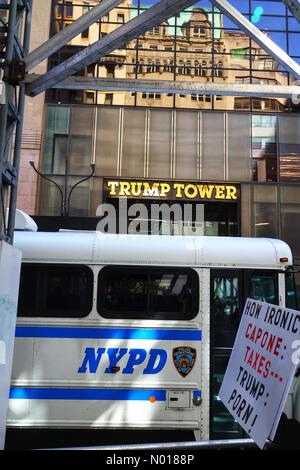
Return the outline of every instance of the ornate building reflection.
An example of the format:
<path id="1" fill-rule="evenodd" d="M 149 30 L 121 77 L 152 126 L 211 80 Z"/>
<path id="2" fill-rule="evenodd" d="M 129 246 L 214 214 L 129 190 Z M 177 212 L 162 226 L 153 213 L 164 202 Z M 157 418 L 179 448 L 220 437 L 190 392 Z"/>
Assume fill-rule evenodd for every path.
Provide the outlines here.
<path id="1" fill-rule="evenodd" d="M 200 8 L 194 8 L 154 28 L 130 43 L 122 50 L 118 50 L 82 71 L 81 75 L 108 78 L 132 78 L 156 80 L 174 80 L 179 81 L 247 84 L 278 85 L 287 84 L 287 76 L 279 70 L 278 64 L 241 31 L 224 29 L 223 16 L 218 10 L 214 12 Z M 192 94 L 180 94 L 175 97 L 171 94 L 153 93 L 97 92 L 88 91 L 84 92 L 56 90 L 48 92 L 47 101 L 51 102 L 165 107 L 174 107 L 192 109 L 251 110 L 251 100 L 246 97 L 233 97 Z M 138 11 L 132 8 L 132 0 L 126 0 L 102 19 L 74 39 L 50 60 L 50 67 L 104 36 L 132 18 Z M 65 27 L 87 10 L 90 6 L 79 6 L 67 1 L 64 9 L 60 3 L 53 2 L 52 34 Z M 252 100 L 252 111 L 283 111 L 286 103 L 284 99 L 257 98 Z M 97 3 L 91 0 L 90 5 Z"/>

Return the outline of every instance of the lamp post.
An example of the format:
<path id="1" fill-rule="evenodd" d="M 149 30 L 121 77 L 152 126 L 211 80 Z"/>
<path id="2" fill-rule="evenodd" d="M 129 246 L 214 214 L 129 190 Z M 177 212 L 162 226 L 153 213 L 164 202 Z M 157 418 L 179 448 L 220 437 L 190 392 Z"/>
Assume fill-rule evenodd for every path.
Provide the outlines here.
<path id="1" fill-rule="evenodd" d="M 66 197 L 63 190 L 56 182 L 52 180 L 48 177 L 41 173 L 37 170 L 33 161 L 29 161 L 29 163 L 36 173 L 42 178 L 52 183 L 57 187 L 60 192 L 61 200 L 61 216 L 69 216 L 70 202 L 71 196 L 74 189 L 82 183 L 93 177 L 93 176 L 95 172 L 95 164 L 91 164 L 91 168 L 92 170 L 91 174 L 78 182 L 72 187 L 67 198 Z"/>

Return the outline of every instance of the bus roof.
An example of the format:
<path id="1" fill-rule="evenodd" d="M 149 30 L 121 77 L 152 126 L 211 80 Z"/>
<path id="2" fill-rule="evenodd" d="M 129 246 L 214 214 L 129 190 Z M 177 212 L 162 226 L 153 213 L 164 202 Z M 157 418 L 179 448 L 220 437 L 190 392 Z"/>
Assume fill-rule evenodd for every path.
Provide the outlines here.
<path id="1" fill-rule="evenodd" d="M 287 266 L 292 264 L 292 255 L 289 246 L 284 242 L 276 239 L 227 237 L 157 236 L 151 235 L 121 235 L 103 234 L 96 232 L 63 231 L 50 233 L 44 232 L 15 232 L 15 246 L 21 249 L 23 254 L 23 261 L 28 262 L 55 263 L 72 263 L 104 265 L 120 264 L 124 265 L 183 266 L 233 267 L 263 268 L 270 269 L 283 269 Z M 289 261 L 283 262 L 283 257 Z"/>

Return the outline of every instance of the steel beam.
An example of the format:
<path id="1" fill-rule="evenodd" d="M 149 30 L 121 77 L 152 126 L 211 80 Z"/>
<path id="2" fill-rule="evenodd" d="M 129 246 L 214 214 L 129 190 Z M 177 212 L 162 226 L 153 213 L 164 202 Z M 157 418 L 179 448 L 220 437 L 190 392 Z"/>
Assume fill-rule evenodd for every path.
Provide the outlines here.
<path id="1" fill-rule="evenodd" d="M 158 3 L 118 28 L 103 38 L 97 41 L 57 66 L 27 86 L 26 94 L 34 96 L 57 84 L 64 79 L 74 74 L 89 65 L 96 62 L 102 57 L 120 48 L 130 41 L 171 17 L 177 14 L 186 8 L 191 6 L 195 3 L 194 0 L 160 0 Z"/>
<path id="2" fill-rule="evenodd" d="M 297 79 L 300 79 L 300 66 L 292 59 L 275 43 L 265 34 L 262 32 L 226 0 L 210 0 L 217 8 L 233 22 L 252 39 L 266 51 L 274 60 L 280 64 Z"/>
<path id="3" fill-rule="evenodd" d="M 6 42 L 4 46 L 5 57 L 4 78 L 3 82 L 0 81 L 2 90 L 0 124 L 0 231 L 0 239 L 4 239 L 12 245 L 13 239 L 17 194 L 17 188 L 20 158 L 22 131 L 25 98 L 24 84 L 18 90 L 16 85 L 10 85 L 10 75 L 13 68 L 14 62 L 18 57 L 21 50 L 27 53 L 29 46 L 31 17 L 32 9 L 32 0 L 10 0 L 10 3 L 6 2 L 9 7 L 9 17 L 8 21 Z M 13 151 L 13 164 L 9 160 L 8 149 L 13 136 L 15 130 L 14 148 Z M 18 25 L 22 18 L 26 18 L 22 30 L 22 43 L 20 38 L 17 34 Z M 8 226 L 6 223 L 6 219 L 5 215 L 7 204 L 9 208 Z M 10 201 L 8 205 L 8 188 L 10 185 Z M 0 5 L 4 5 L 2 1 Z"/>
<path id="4" fill-rule="evenodd" d="M 67 27 L 63 28 L 60 32 L 55 35 L 26 56 L 25 61 L 28 71 L 50 56 L 74 38 L 83 31 L 84 31 L 101 17 L 105 15 L 114 8 L 121 4 L 123 0 L 103 0 L 100 4 L 94 7 Z"/>
<path id="5" fill-rule="evenodd" d="M 300 24 L 300 0 L 283 0 L 284 2 L 288 7 L 291 12 Z"/>
<path id="6" fill-rule="evenodd" d="M 56 451 L 74 450 L 77 451 L 81 450 L 88 451 L 97 451 L 122 452 L 127 451 L 136 452 L 146 451 L 160 455 L 159 452 L 167 453 L 174 451 L 183 451 L 187 453 L 190 451 L 199 450 L 228 450 L 232 449 L 237 450 L 258 449 L 256 443 L 251 439 L 235 439 L 229 440 L 222 440 L 200 441 L 173 442 L 134 444 L 129 445 L 127 444 L 121 445 L 99 446 L 90 447 L 70 448 L 38 449 L 43 451 L 47 450 Z M 275 450 L 276 446 L 271 441 L 267 441 L 264 447 L 265 450 Z"/>
<path id="7" fill-rule="evenodd" d="M 183 94 L 202 94 L 211 95 L 234 96 L 291 98 L 300 95 L 300 86 L 294 86 L 271 85 L 237 84 L 212 83 L 202 82 L 179 81 L 124 79 L 114 79 L 73 76 L 72 76 L 53 86 L 53 88 L 76 90 L 112 91 L 137 92 L 145 92 Z M 29 84 L 37 79 L 39 75 L 30 74 L 26 79 L 26 83 Z"/>
<path id="8" fill-rule="evenodd" d="M 18 184 L 20 163 L 24 117 L 25 105 L 25 87 L 22 83 L 19 88 L 18 101 L 18 114 L 20 118 L 16 125 L 14 148 L 13 155 L 13 166 L 16 171 L 16 184 L 12 186 L 10 194 L 9 211 L 7 234 L 12 244 L 13 242 L 15 225 L 15 221 L 17 205 Z M 32 0 L 27 0 L 24 4 L 26 8 L 24 32 L 24 51 L 28 51 L 30 44 L 31 23 L 32 17 Z"/>
<path id="9" fill-rule="evenodd" d="M 9 6 L 8 33 L 7 37 L 5 55 L 5 65 L 6 63 L 5 72 L 6 72 L 9 65 L 12 61 L 14 56 L 15 32 L 15 27 L 17 12 L 17 0 L 13 0 Z M 10 98 L 10 86 L 5 82 L 5 90 L 6 100 L 5 104 L 1 108 L 0 113 L 0 160 L 6 161 L 7 138 L 8 121 L 8 110 Z"/>

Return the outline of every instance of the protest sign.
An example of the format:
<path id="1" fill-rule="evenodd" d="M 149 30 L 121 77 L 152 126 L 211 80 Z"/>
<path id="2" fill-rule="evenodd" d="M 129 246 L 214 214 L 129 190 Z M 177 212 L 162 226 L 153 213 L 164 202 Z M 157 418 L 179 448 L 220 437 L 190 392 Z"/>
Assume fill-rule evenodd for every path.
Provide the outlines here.
<path id="1" fill-rule="evenodd" d="M 273 439 L 275 434 L 299 358 L 300 320 L 300 312 L 251 299 L 247 299 L 230 359 L 219 393 L 219 397 L 234 418 L 261 449 L 268 438 Z"/>
<path id="2" fill-rule="evenodd" d="M 21 265 L 21 252 L 16 248 L 3 241 L 0 241 L 0 450 L 4 449 L 5 443 L 6 428 L 7 412 L 8 408 L 12 366 L 13 358 L 13 352 L 15 333 L 18 299 L 20 271 Z"/>

